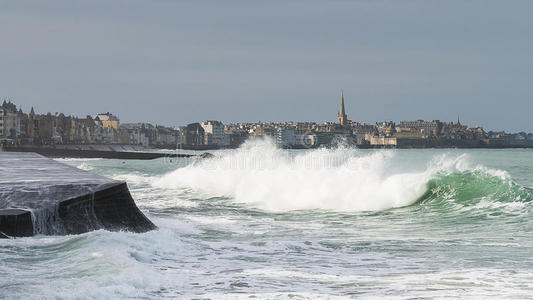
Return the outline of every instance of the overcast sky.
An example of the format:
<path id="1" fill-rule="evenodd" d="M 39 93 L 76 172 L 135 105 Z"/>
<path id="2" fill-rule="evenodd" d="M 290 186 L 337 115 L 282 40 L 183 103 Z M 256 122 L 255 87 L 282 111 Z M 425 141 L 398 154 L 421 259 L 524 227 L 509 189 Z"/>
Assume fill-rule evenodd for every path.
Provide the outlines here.
<path id="1" fill-rule="evenodd" d="M 370 123 L 383 120 L 438 119 L 445 121 L 456 120 L 458 113 L 465 124 L 484 126 L 487 130 L 533 131 L 533 1 L 383 1 L 130 1 L 0 1 L 0 97 L 10 97 L 26 111 L 33 105 L 37 113 L 60 112 L 81 116 L 108 111 L 118 115 L 122 122 L 142 121 L 166 125 L 179 125 L 209 119 L 226 122 L 247 121 L 334 121 L 338 110 L 340 91 L 344 90 L 348 119 Z"/>

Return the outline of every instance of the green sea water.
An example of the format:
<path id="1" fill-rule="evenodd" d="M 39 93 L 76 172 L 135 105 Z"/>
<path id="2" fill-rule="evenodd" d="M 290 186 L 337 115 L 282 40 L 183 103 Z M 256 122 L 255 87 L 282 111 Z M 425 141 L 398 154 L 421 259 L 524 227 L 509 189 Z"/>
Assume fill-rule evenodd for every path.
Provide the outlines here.
<path id="1" fill-rule="evenodd" d="M 142 234 L 100 231 L 70 236 L 41 236 L 0 241 L 0 298 L 68 298 L 75 299 L 94 298 L 259 299 L 430 298 L 528 298 L 533 292 L 533 151 L 521 149 L 497 150 L 464 149 L 382 150 L 363 150 L 348 148 L 304 150 L 279 150 L 266 141 L 247 144 L 236 150 L 215 151 L 215 159 L 161 159 L 150 161 L 90 159 L 63 159 L 59 161 L 112 178 L 127 181 L 133 196 L 141 210 L 158 226 L 158 230 Z"/>

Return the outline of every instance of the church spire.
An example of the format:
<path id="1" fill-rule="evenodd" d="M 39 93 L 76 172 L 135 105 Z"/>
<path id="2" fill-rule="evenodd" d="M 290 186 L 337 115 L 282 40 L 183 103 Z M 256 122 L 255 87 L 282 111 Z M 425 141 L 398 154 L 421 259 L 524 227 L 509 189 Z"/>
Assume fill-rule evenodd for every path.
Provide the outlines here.
<path id="1" fill-rule="evenodd" d="M 345 115 L 344 99 L 343 91 L 341 89 L 341 101 L 339 115 Z"/>
<path id="2" fill-rule="evenodd" d="M 340 107 L 337 118 L 339 124 L 344 126 L 347 125 L 347 116 L 345 112 L 344 99 L 344 95 L 342 89 L 341 91 L 341 100 Z"/>

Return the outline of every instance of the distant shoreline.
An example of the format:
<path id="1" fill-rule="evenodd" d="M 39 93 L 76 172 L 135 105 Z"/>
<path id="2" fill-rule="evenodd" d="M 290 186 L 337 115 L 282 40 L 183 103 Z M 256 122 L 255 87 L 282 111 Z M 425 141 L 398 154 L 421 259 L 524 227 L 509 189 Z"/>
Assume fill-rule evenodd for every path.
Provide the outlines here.
<path id="1" fill-rule="evenodd" d="M 150 152 L 155 149 L 141 147 L 142 151 L 118 151 L 110 150 L 78 149 L 75 147 L 66 147 L 56 148 L 48 146 L 41 147 L 31 146 L 4 146 L 0 151 L 11 152 L 33 152 L 51 158 L 92 158 L 115 159 L 121 159 L 150 160 L 160 158 L 177 158 L 202 157 L 198 154 Z M 482 147 L 478 146 L 474 147 L 462 146 L 419 147 L 407 146 L 397 146 L 355 145 L 355 148 L 362 149 L 454 149 L 533 149 L 533 147 L 521 146 L 486 146 Z M 230 148 L 210 147 L 202 144 L 200 147 L 189 146 L 185 147 L 177 147 L 175 151 L 183 150 L 202 151 L 228 149 L 235 149 L 238 147 Z M 317 149 L 321 147 L 307 147 L 300 146 L 296 147 L 280 147 L 288 150 L 292 149 L 296 150 Z M 106 146 L 104 145 L 93 145 L 96 146 Z"/>
<path id="2" fill-rule="evenodd" d="M 32 152 L 51 158 L 93 158 L 116 159 L 126 159 L 149 160 L 160 158 L 173 158 L 184 157 L 184 158 L 197 156 L 192 154 L 159 153 L 157 152 L 141 152 L 119 151 L 89 150 L 63 149 L 47 147 L 29 147 L 7 146 L 1 150 L 7 152 Z"/>

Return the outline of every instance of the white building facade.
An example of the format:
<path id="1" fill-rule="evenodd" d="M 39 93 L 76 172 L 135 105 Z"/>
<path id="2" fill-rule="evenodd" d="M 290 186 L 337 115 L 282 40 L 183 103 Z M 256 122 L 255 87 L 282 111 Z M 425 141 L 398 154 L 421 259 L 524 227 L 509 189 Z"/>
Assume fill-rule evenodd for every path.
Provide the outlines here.
<path id="1" fill-rule="evenodd" d="M 21 132 L 20 129 L 20 115 L 16 112 L 11 112 L 4 108 L 0 107 L 0 138 L 3 139 L 18 138 Z"/>
<path id="2" fill-rule="evenodd" d="M 225 134 L 224 124 L 219 121 L 213 121 L 209 120 L 201 123 L 201 125 L 205 132 L 204 137 L 204 145 L 229 146 L 229 135 Z"/>

